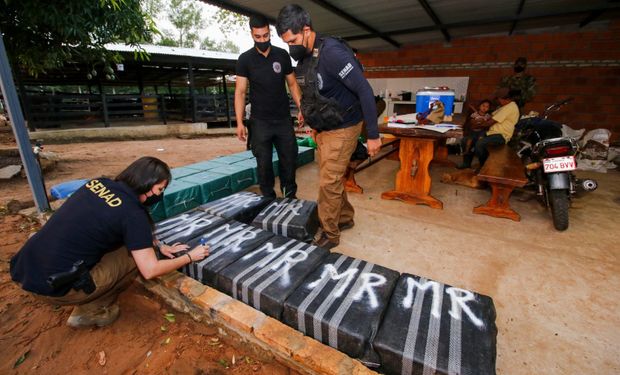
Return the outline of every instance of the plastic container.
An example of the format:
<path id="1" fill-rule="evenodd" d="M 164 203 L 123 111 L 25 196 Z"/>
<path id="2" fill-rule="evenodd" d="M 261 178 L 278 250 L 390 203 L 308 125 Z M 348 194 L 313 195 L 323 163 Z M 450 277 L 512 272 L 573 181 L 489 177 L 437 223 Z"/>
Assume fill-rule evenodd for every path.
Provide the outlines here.
<path id="1" fill-rule="evenodd" d="M 57 199 L 63 199 L 68 197 L 85 184 L 91 180 L 85 179 L 75 180 L 69 181 L 52 186 L 50 190 L 50 194 Z"/>
<path id="2" fill-rule="evenodd" d="M 455 92 L 451 90 L 425 89 L 416 91 L 416 112 L 419 113 L 427 111 L 429 108 L 431 103 L 437 100 L 439 100 L 444 104 L 445 110 L 444 116 L 448 116 L 452 115 L 455 96 Z"/>
<path id="3" fill-rule="evenodd" d="M 297 145 L 299 146 L 315 148 L 316 150 L 317 146 L 317 145 L 312 138 L 313 137 L 306 137 L 302 138 L 297 138 Z"/>

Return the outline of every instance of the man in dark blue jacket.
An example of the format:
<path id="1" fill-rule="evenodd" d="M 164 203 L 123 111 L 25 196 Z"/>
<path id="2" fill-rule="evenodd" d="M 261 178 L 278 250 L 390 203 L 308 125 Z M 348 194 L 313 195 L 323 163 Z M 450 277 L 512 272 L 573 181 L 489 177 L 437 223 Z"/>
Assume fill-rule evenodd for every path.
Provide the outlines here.
<path id="1" fill-rule="evenodd" d="M 318 212 L 322 230 L 321 234 L 315 241 L 316 245 L 329 249 L 339 245 L 340 231 L 353 227 L 354 210 L 347 198 L 343 178 L 351 156 L 355 148 L 364 122 L 368 133 L 368 151 L 370 156 L 376 155 L 380 148 L 381 143 L 378 131 L 376 107 L 372 89 L 363 74 L 362 67 L 349 46 L 340 39 L 318 35 L 312 28 L 312 24 L 309 14 L 300 6 L 292 4 L 281 9 L 275 27 L 283 41 L 289 45 L 289 54 L 299 62 L 295 70 L 298 84 L 302 90 L 301 108 L 305 121 L 313 130 L 313 136 L 318 146 L 319 184 Z"/>

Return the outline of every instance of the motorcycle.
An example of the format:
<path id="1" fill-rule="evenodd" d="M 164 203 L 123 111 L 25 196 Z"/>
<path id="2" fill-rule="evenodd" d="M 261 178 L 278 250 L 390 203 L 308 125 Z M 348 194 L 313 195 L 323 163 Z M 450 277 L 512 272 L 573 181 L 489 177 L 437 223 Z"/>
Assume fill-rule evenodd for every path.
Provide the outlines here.
<path id="1" fill-rule="evenodd" d="M 573 172 L 577 167 L 577 156 L 579 152 L 579 145 L 573 138 L 562 136 L 562 124 L 548 119 L 548 116 L 570 102 L 574 98 L 569 98 L 553 104 L 546 108 L 542 115 L 521 119 L 515 127 L 515 136 L 513 140 L 517 147 L 517 153 L 523 162 L 529 182 L 526 186 L 534 188 L 541 204 L 550 209 L 555 229 L 561 231 L 567 230 L 569 223 L 569 208 L 571 200 L 577 193 L 594 191 L 597 187 L 597 182 L 591 179 L 579 180 Z"/>

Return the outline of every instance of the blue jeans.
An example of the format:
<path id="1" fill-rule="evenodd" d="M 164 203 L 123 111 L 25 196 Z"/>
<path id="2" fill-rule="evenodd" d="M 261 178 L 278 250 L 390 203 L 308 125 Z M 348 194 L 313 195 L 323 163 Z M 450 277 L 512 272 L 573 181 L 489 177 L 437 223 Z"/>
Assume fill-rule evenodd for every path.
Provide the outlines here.
<path id="1" fill-rule="evenodd" d="M 272 160 L 273 149 L 274 145 L 278 155 L 279 161 L 280 186 L 283 196 L 292 198 L 296 196 L 297 186 L 295 181 L 296 167 L 296 162 L 298 150 L 294 129 L 290 119 L 286 118 L 281 120 L 268 120 L 252 119 L 250 124 L 251 130 L 251 149 L 257 161 L 258 181 L 261 192 L 265 197 L 275 198 L 276 196 L 274 189 L 275 179 Z"/>
<path id="2" fill-rule="evenodd" d="M 475 148 L 475 153 L 479 160 L 480 168 L 484 165 L 489 154 L 487 148 L 488 146 L 497 145 L 502 145 L 506 143 L 504 137 L 499 134 L 494 134 L 492 135 L 484 136 L 477 141 Z"/>

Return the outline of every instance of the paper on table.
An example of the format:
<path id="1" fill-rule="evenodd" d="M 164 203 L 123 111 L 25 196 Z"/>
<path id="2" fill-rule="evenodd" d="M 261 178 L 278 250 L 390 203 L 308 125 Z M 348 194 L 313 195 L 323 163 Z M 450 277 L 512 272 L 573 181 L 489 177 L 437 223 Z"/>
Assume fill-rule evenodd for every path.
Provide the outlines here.
<path id="1" fill-rule="evenodd" d="M 393 122 L 389 122 L 387 125 L 388 127 L 395 128 L 413 128 L 418 127 L 414 124 L 398 123 Z"/>
<path id="2" fill-rule="evenodd" d="M 416 124 L 417 124 L 417 119 L 416 117 L 417 113 L 413 113 L 411 114 L 398 115 L 393 118 L 399 123 Z"/>
<path id="3" fill-rule="evenodd" d="M 449 131 L 455 129 L 451 127 L 444 127 L 437 125 L 420 125 L 422 126 L 417 126 L 414 128 L 426 129 L 424 130 L 429 130 L 441 133 L 445 133 Z"/>
<path id="4" fill-rule="evenodd" d="M 410 128 L 423 129 L 437 132 L 441 133 L 445 133 L 451 130 L 458 129 L 460 128 L 460 126 L 452 124 L 423 125 L 408 124 L 400 123 L 393 123 L 391 122 L 386 125 L 392 128 Z"/>

